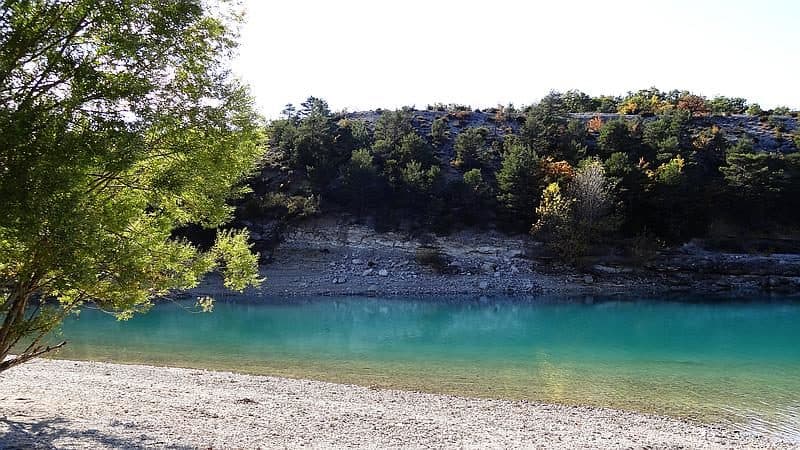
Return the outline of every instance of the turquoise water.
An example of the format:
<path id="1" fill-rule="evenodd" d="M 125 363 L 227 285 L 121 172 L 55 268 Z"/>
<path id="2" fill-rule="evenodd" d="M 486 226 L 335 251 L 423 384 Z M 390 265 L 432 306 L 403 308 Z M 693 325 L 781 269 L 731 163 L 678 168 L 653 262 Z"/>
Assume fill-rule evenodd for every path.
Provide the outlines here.
<path id="1" fill-rule="evenodd" d="M 89 309 L 64 324 L 63 335 L 70 343 L 57 357 L 147 363 L 239 371 L 457 394 L 615 407 L 731 424 L 742 429 L 772 433 L 800 441 L 800 303 L 792 302 L 586 301 L 542 299 L 530 300 L 458 298 L 444 299 L 316 298 L 286 300 L 233 298 L 217 302 L 213 314 L 198 314 L 187 311 L 188 304 L 165 303 L 124 323 L 104 313 Z"/>

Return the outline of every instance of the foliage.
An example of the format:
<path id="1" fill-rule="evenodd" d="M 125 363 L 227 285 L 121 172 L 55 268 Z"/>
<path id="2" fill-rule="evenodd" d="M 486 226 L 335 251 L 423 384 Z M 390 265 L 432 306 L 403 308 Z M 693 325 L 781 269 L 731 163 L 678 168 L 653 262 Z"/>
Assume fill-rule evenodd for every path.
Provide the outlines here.
<path id="1" fill-rule="evenodd" d="M 571 262 L 585 253 L 589 246 L 600 241 L 610 233 L 616 230 L 620 222 L 615 212 L 616 203 L 614 191 L 614 183 L 606 177 L 603 165 L 596 160 L 591 159 L 584 162 L 566 184 L 565 193 L 558 183 L 550 183 L 543 191 L 540 203 L 536 210 L 537 220 L 530 231 L 536 236 L 545 238 L 548 247 L 566 261 Z"/>
<path id="2" fill-rule="evenodd" d="M 415 192 L 424 193 L 430 191 L 440 174 L 440 168 L 437 166 L 432 166 L 426 169 L 423 167 L 422 163 L 415 161 L 411 161 L 402 169 L 402 178 L 406 185 Z"/>
<path id="3" fill-rule="evenodd" d="M 674 186 L 680 184 L 682 181 L 683 172 L 685 164 L 685 160 L 679 155 L 658 166 L 654 172 L 652 172 L 652 178 L 657 182 L 664 185 Z"/>
<path id="4" fill-rule="evenodd" d="M 691 94 L 687 94 L 680 97 L 677 103 L 676 107 L 681 110 L 686 111 L 692 116 L 699 116 L 708 115 L 711 111 L 705 98 L 701 96 Z"/>
<path id="5" fill-rule="evenodd" d="M 418 264 L 429 267 L 437 273 L 441 273 L 445 271 L 450 262 L 450 258 L 438 248 L 430 246 L 419 246 L 415 252 L 415 259 Z"/>
<path id="6" fill-rule="evenodd" d="M 167 2 L 140 0 L 121 2 L 77 0 L 70 2 L 6 2 L 0 15 L 0 125 L 3 142 L 0 152 L 0 196 L 3 200 L 3 213 L 0 217 L 0 284 L 2 323 L 0 327 L 0 361 L 16 346 L 17 357 L 0 362 L 0 372 L 52 349 L 41 342 L 63 317 L 90 302 L 125 319 L 152 306 L 152 299 L 195 286 L 208 271 L 221 269 L 227 288 L 240 289 L 258 283 L 256 257 L 250 250 L 246 232 L 221 231 L 213 247 L 204 251 L 175 235 L 176 229 L 194 224 L 214 229 L 229 220 L 232 210 L 226 201 L 243 193 L 242 182 L 251 174 L 263 152 L 263 131 L 247 90 L 228 75 L 228 63 L 235 46 L 235 23 L 224 7 L 206 8 L 203 3 L 186 0 Z M 36 309 L 27 306 L 38 299 L 41 303 Z"/>
<path id="7" fill-rule="evenodd" d="M 521 137 L 528 146 L 537 147 L 547 151 L 555 150 L 564 144 L 563 136 L 567 126 L 567 111 L 561 94 L 552 91 L 538 103 L 530 108 L 525 117 L 525 121 L 521 130 Z"/>
<path id="8" fill-rule="evenodd" d="M 752 116 L 759 116 L 763 114 L 764 112 L 760 106 L 759 104 L 755 103 L 753 104 L 752 104 L 747 107 L 746 114 Z"/>
<path id="9" fill-rule="evenodd" d="M 463 130 L 457 135 L 454 146 L 456 153 L 456 159 L 452 162 L 456 167 L 469 169 L 477 167 L 481 165 L 481 160 L 485 159 L 488 145 L 489 130 L 485 127 L 471 127 Z"/>
<path id="10" fill-rule="evenodd" d="M 645 125 L 643 133 L 643 142 L 651 148 L 659 161 L 665 161 L 670 159 L 675 155 L 683 148 L 688 147 L 687 143 L 690 139 L 688 128 L 688 123 L 690 116 L 688 111 L 677 111 L 663 115 L 657 119 L 649 122 Z"/>
<path id="11" fill-rule="evenodd" d="M 447 117 L 443 116 L 436 119 L 432 122 L 430 136 L 432 145 L 439 147 L 443 146 L 446 141 L 450 138 L 450 132 Z"/>
<path id="12" fill-rule="evenodd" d="M 498 200 L 508 212 L 519 220 L 530 223 L 532 216 L 531 212 L 536 209 L 542 189 L 541 185 L 544 181 L 539 157 L 533 149 L 515 140 L 508 140 L 501 164 L 501 168 L 497 173 L 497 180 L 499 191 Z"/>
<path id="13" fill-rule="evenodd" d="M 707 102 L 712 113 L 716 115 L 729 114 L 744 114 L 747 110 L 747 101 L 743 98 L 734 98 L 718 96 Z"/>
<path id="14" fill-rule="evenodd" d="M 600 106 L 600 100 L 591 97 L 587 94 L 576 90 L 569 90 L 563 94 L 563 101 L 567 111 L 575 113 L 596 112 Z"/>
<path id="15" fill-rule="evenodd" d="M 472 169 L 464 173 L 463 178 L 464 183 L 471 189 L 475 192 L 478 192 L 484 189 L 485 185 L 481 170 L 476 168 L 477 169 Z"/>
<path id="16" fill-rule="evenodd" d="M 604 234 L 615 230 L 618 225 L 618 219 L 614 217 L 615 199 L 615 184 L 606 176 L 604 167 L 598 160 L 590 159 L 582 164 L 568 183 L 568 193 L 574 200 L 574 220 L 577 227 L 587 241 L 592 242 L 600 240 Z"/>
<path id="17" fill-rule="evenodd" d="M 574 200 L 562 195 L 561 189 L 558 183 L 549 183 L 541 193 L 541 200 L 535 211 L 537 219 L 530 232 L 538 237 L 543 238 L 547 241 L 550 248 L 558 253 L 566 260 L 570 260 L 577 256 L 575 251 L 580 254 L 584 249 L 577 247 L 573 224 L 573 206 Z"/>
<path id="18" fill-rule="evenodd" d="M 606 157 L 615 152 L 624 151 L 632 147 L 632 140 L 627 122 L 621 119 L 607 121 L 607 122 L 601 126 L 597 142 L 600 155 Z"/>
<path id="19" fill-rule="evenodd" d="M 552 92 L 536 104 L 523 109 L 523 116 L 512 105 L 487 109 L 484 115 L 467 121 L 454 119 L 478 114 L 467 107 L 435 106 L 447 114 L 414 115 L 414 110 L 384 111 L 374 124 L 374 133 L 363 121 L 350 118 L 358 115 L 324 113 L 336 119 L 329 134 L 340 150 L 326 149 L 337 169 L 329 182 L 313 191 L 293 194 L 306 198 L 313 195 L 326 206 L 332 202 L 358 214 L 374 215 L 377 222 L 398 224 L 405 221 L 443 233 L 453 225 L 494 226 L 520 231 L 539 221 L 536 210 L 544 199 L 555 201 L 554 193 L 543 196 L 545 188 L 555 182 L 563 201 L 571 201 L 570 219 L 573 228 L 565 239 L 578 255 L 606 236 L 649 236 L 671 244 L 704 234 L 714 220 L 747 222 L 760 215 L 770 222 L 792 223 L 800 218 L 800 155 L 740 156 L 736 153 L 756 153 L 731 147 L 751 123 L 727 136 L 721 130 L 734 127 L 737 121 L 705 118 L 709 114 L 739 114 L 747 108 L 745 99 L 724 97 L 706 98 L 681 90 L 663 91 L 654 88 L 629 93 L 626 97 L 591 97 L 578 91 Z M 579 196 L 573 189 L 589 172 L 582 172 L 594 166 L 593 179 L 603 179 L 612 196 L 607 228 L 577 225 L 581 222 L 596 223 L 578 214 Z M 297 110 L 313 109 L 305 106 L 287 112 L 288 126 L 277 121 L 269 129 L 276 155 L 288 147 L 280 142 L 297 142 L 303 119 L 315 115 Z M 774 129 L 782 129 L 786 137 L 800 141 L 794 118 L 774 116 L 760 115 L 763 131 L 781 139 Z M 592 111 L 616 111 L 618 105 L 623 112 L 636 112 L 641 116 L 610 119 L 585 114 Z M 289 178 L 308 173 L 307 168 L 284 163 Z M 773 183 L 771 189 L 756 189 L 762 181 Z M 469 125 L 485 118 L 487 126 Z M 425 117 L 434 117 L 426 131 Z M 582 111 L 584 116 L 570 116 L 571 111 Z M 431 134 L 423 137 L 417 134 L 421 129 Z M 323 197 L 324 191 L 336 194 Z"/>

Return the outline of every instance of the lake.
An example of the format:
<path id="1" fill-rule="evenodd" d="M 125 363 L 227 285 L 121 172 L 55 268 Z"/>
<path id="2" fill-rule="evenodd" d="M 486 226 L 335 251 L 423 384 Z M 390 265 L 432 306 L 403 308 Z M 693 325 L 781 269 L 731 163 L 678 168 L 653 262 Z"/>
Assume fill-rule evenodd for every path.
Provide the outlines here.
<path id="1" fill-rule="evenodd" d="M 62 332 L 70 344 L 57 355 L 61 358 L 144 363 L 227 370 L 464 395 L 614 407 L 683 417 L 706 422 L 723 422 L 740 429 L 760 431 L 800 442 L 800 302 L 759 299 L 740 301 L 565 299 L 543 297 L 531 300 L 467 297 L 437 299 L 333 298 L 274 299 L 231 297 L 218 300 L 213 313 L 191 313 L 192 302 L 161 303 L 148 313 L 122 323 L 102 311 L 88 309 L 65 322 Z"/>

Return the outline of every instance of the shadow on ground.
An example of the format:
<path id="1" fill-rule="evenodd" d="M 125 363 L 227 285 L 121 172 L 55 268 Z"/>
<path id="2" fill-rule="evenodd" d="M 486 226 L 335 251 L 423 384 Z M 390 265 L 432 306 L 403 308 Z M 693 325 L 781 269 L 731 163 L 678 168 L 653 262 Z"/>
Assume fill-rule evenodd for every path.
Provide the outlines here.
<path id="1" fill-rule="evenodd" d="M 103 448 L 126 449 L 165 448 L 180 450 L 191 449 L 195 447 L 170 445 L 143 434 L 136 438 L 128 438 L 107 434 L 94 429 L 86 429 L 66 419 L 60 418 L 54 418 L 38 420 L 21 417 L 8 418 L 3 416 L 0 420 L 0 449 L 7 449 L 24 450 L 33 449 L 40 450 L 44 449 L 77 448 Z"/>

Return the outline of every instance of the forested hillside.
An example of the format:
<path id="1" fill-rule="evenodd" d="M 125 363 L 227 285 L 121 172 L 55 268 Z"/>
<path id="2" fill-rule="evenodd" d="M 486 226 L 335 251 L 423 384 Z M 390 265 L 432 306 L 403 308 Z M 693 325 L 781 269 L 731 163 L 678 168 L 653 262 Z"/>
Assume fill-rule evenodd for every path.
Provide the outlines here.
<path id="1" fill-rule="evenodd" d="M 800 133 L 797 126 L 797 113 L 781 107 L 767 112 L 741 98 L 706 98 L 686 92 L 650 89 L 619 97 L 592 97 L 576 91 L 550 93 L 537 104 L 516 108 L 512 105 L 480 110 L 458 105 L 432 105 L 423 110 L 408 108 L 394 111 L 332 112 L 324 100 L 311 97 L 297 108 L 288 105 L 283 117 L 268 124 L 270 151 L 261 175 L 253 182 L 254 193 L 239 206 L 240 221 L 283 221 L 318 214 L 346 212 L 381 229 L 406 228 L 444 233 L 465 227 L 494 227 L 510 231 L 531 232 L 568 260 L 583 255 L 597 245 L 659 245 L 684 242 L 693 237 L 721 236 L 778 237 L 794 236 L 800 213 Z"/>

